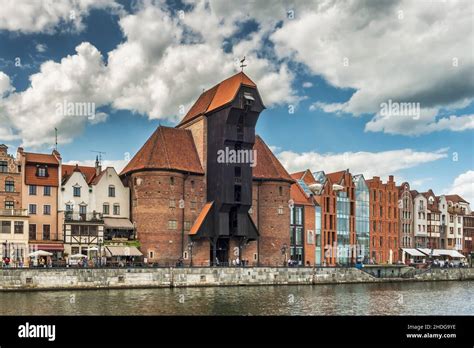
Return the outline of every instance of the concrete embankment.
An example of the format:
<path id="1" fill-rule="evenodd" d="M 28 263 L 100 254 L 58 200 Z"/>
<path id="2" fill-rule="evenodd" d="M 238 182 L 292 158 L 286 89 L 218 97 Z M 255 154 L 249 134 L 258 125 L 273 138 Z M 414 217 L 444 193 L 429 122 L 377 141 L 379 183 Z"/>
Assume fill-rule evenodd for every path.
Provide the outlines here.
<path id="1" fill-rule="evenodd" d="M 474 268 L 454 269 L 434 269 L 418 274 L 414 274 L 408 278 L 379 278 L 355 268 L 275 268 L 263 267 L 241 268 L 209 268 L 120 268 L 84 269 L 0 269 L 0 291 L 25 290 L 45 290 L 78 289 L 167 287 L 214 286 L 274 285 L 361 283 L 396 281 L 426 281 L 449 280 L 474 280 Z"/>

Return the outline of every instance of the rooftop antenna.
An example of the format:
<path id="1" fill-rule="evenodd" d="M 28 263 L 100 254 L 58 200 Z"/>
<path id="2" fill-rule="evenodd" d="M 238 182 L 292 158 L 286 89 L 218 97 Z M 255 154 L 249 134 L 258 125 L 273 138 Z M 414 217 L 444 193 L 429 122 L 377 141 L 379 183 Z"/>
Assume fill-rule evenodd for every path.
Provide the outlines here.
<path id="1" fill-rule="evenodd" d="M 102 162 L 102 155 L 105 155 L 106 153 L 107 152 L 100 151 L 90 150 L 90 151 L 98 154 L 97 157 L 100 164 L 101 166 Z"/>
<path id="2" fill-rule="evenodd" d="M 245 64 L 244 63 L 246 59 L 245 55 L 240 61 L 241 72 L 243 72 L 244 68 L 244 67 L 248 66 Z"/>
<path id="3" fill-rule="evenodd" d="M 55 149 L 57 152 L 58 146 L 58 130 L 55 126 L 54 130 L 55 128 Z"/>

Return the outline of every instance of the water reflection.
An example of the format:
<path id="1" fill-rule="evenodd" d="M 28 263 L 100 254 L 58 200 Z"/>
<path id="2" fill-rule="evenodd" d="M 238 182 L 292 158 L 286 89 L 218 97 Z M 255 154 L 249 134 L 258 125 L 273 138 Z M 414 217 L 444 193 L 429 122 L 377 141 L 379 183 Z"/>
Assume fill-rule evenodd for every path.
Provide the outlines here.
<path id="1" fill-rule="evenodd" d="M 202 288 L 162 289 L 106 290 L 24 292 L 8 292 L 0 293 L 0 314 L 5 315 L 390 315 L 474 315 L 473 287 L 474 281 L 454 282 L 359 284 L 303 286 L 220 287 Z"/>

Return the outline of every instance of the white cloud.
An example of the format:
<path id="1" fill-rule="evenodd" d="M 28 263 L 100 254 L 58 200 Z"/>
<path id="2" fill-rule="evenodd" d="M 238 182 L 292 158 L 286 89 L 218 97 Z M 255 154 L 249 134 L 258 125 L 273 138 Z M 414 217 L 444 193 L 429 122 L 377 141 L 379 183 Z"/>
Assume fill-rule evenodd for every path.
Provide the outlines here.
<path id="1" fill-rule="evenodd" d="M 443 191 L 444 194 L 457 194 L 464 198 L 464 199 L 474 205 L 474 170 L 469 170 L 466 172 L 461 174 L 455 178 L 453 184 L 448 188 Z"/>
<path id="2" fill-rule="evenodd" d="M 38 1 L 25 0 L 21 1 L 15 0 L 3 0 L 1 5 L 0 18 L 0 30 L 17 31 L 24 33 L 40 33 L 38 32 L 52 33 L 62 24 L 66 24 L 72 27 L 74 30 L 79 31 L 84 28 L 83 19 L 92 9 L 107 8 L 119 11 L 121 7 L 112 0 L 82 0 L 78 1 L 74 0 Z"/>
<path id="3" fill-rule="evenodd" d="M 367 178 L 374 176 L 386 177 L 395 174 L 401 170 L 415 167 L 419 165 L 442 159 L 447 157 L 447 149 L 443 149 L 433 152 L 416 151 L 412 149 L 395 150 L 378 152 L 348 152 L 335 154 L 331 153 L 321 154 L 317 152 L 309 152 L 297 153 L 290 151 L 283 151 L 277 154 L 277 156 L 285 167 L 290 173 L 308 169 L 315 171 L 323 170 L 327 173 L 343 170 L 349 168 L 352 174 L 358 174 L 362 173 Z"/>
<path id="4" fill-rule="evenodd" d="M 13 86 L 11 84 L 10 77 L 1 71 L 0 72 L 0 98 L 4 95 L 14 90 Z"/>
<path id="5" fill-rule="evenodd" d="M 6 127 L 23 141 L 23 146 L 38 146 L 54 143 L 54 128 L 59 128 L 59 143 L 69 142 L 82 131 L 87 121 L 85 117 L 69 117 L 55 112 L 57 104 L 65 101 L 95 103 L 96 107 L 110 105 L 115 109 L 125 109 L 144 114 L 153 119 L 167 119 L 178 121 L 202 92 L 237 71 L 235 57 L 248 56 L 249 65 L 246 71 L 256 83 L 267 107 L 280 103 L 297 103 L 299 98 L 292 89 L 294 77 L 286 63 L 278 63 L 259 56 L 259 50 L 262 46 L 261 33 L 257 33 L 236 43 L 230 52 L 223 49 L 224 36 L 215 34 L 207 37 L 198 19 L 203 23 L 217 18 L 211 7 L 198 6 L 186 13 L 184 19 L 170 13 L 158 3 L 145 2 L 138 4 L 137 12 L 125 15 L 118 21 L 126 39 L 108 54 L 107 61 L 92 44 L 85 42 L 76 47 L 76 54 L 65 57 L 59 62 L 48 61 L 42 64 L 39 72 L 30 77 L 31 85 L 24 91 L 11 94 L 0 102 L 6 112 Z M 226 21 L 216 21 L 213 31 L 232 35 L 239 27 Z"/>
<path id="6" fill-rule="evenodd" d="M 47 45 L 45 44 L 37 43 L 35 47 L 37 52 L 42 53 L 44 53 L 47 49 Z"/>
<path id="7" fill-rule="evenodd" d="M 310 82 L 304 82 L 302 85 L 303 88 L 310 88 L 314 85 Z"/>
<path id="8" fill-rule="evenodd" d="M 474 56 L 471 51 L 464 48 L 474 46 L 472 31 L 472 7 L 461 1 L 431 2 L 402 0 L 395 2 L 330 1 L 319 3 L 310 11 L 300 12 L 300 17 L 283 25 L 271 37 L 280 58 L 293 59 L 306 65 L 313 74 L 322 76 L 332 85 L 339 88 L 352 88 L 356 91 L 347 102 L 327 105 L 323 103 L 313 105 L 313 109 L 319 107 L 329 112 L 343 112 L 355 115 L 366 114 L 378 114 L 381 103 L 390 99 L 400 102 L 419 102 L 426 115 L 416 123 L 400 117 L 382 118 L 377 116 L 367 125 L 366 130 L 400 134 L 416 134 L 445 129 L 456 130 L 465 129 L 469 119 L 435 119 L 442 108 L 455 110 L 471 103 L 474 99 Z M 449 126 L 454 121 L 457 126 Z"/>

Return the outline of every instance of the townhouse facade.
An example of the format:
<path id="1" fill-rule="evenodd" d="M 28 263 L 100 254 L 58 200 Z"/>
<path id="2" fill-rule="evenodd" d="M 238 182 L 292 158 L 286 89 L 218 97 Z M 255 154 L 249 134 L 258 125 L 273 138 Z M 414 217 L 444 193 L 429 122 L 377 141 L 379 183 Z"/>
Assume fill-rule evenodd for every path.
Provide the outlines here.
<path id="1" fill-rule="evenodd" d="M 8 147 L 2 143 L 0 146 L 0 239 L 1 246 L 0 251 L 0 256 L 11 259 L 13 264 L 23 263 L 26 258 L 28 247 L 28 240 L 29 218 L 28 211 L 23 209 L 22 200 L 22 182 L 21 167 L 13 155 L 8 153 Z"/>
<path id="2" fill-rule="evenodd" d="M 370 207 L 371 211 L 370 218 L 370 258 L 375 262 L 381 264 L 398 262 L 399 258 L 399 239 L 398 216 L 398 190 L 394 181 L 394 177 L 390 175 L 388 180 L 385 184 L 378 176 L 366 181 L 370 191 Z"/>
<path id="3" fill-rule="evenodd" d="M 63 236 L 60 222 L 61 218 L 58 212 L 59 193 L 61 162 L 61 155 L 55 150 L 50 154 L 46 154 L 26 152 L 21 147 L 17 149 L 17 159 L 21 168 L 22 182 L 22 204 L 28 210 L 29 218 L 29 229 L 28 231 L 30 247 L 47 251 L 53 254 L 53 260 L 61 259 L 64 248 L 63 243 Z"/>
<path id="4" fill-rule="evenodd" d="M 123 184 L 114 168 L 108 167 L 103 170 L 97 158 L 95 167 L 72 165 L 62 165 L 62 175 L 60 202 L 59 206 L 63 216 L 64 251 L 66 255 L 82 254 L 91 257 L 104 256 L 104 251 L 109 251 L 108 246 L 127 246 L 128 255 L 139 255 L 130 243 L 135 240 L 134 228 L 129 219 L 129 202 L 130 198 L 129 189 Z M 112 254 L 118 249 L 112 247 Z M 128 256 L 126 255 L 110 255 L 114 256 Z"/>
<path id="5" fill-rule="evenodd" d="M 414 224 L 414 202 L 412 194 L 411 195 L 410 184 L 407 182 L 403 182 L 398 188 L 398 198 L 399 220 L 399 232 L 400 248 L 414 248 L 415 244 L 414 237 L 414 232 L 413 228 Z"/>

